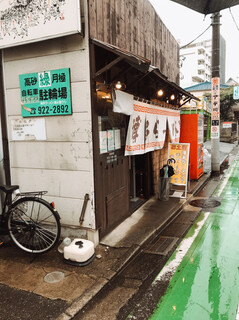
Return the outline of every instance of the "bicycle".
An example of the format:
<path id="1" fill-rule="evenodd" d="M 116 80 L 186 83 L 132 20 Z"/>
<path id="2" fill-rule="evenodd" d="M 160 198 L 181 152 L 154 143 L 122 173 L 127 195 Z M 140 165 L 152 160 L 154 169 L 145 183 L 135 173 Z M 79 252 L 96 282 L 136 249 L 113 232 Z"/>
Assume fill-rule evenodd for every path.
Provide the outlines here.
<path id="1" fill-rule="evenodd" d="M 19 185 L 0 185 L 0 190 L 5 194 L 2 211 L 0 218 L 1 233 L 9 234 L 10 237 L 19 248 L 29 253 L 37 254 L 46 252 L 53 248 L 59 241 L 61 231 L 60 218 L 60 214 L 55 210 L 54 202 L 50 203 L 43 199 L 42 196 L 46 194 L 48 191 L 25 192 L 20 194 Z"/>

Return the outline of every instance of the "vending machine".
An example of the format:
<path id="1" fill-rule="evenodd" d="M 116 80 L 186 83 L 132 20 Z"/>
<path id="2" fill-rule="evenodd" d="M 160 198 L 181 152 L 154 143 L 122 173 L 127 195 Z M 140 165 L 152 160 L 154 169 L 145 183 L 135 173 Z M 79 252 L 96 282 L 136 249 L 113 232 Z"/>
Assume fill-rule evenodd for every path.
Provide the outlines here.
<path id="1" fill-rule="evenodd" d="M 190 179 L 194 180 L 198 180 L 202 176 L 204 172 L 203 151 L 203 145 L 204 139 L 203 141 L 204 131 L 204 118 L 202 113 L 197 113 L 193 114 L 180 114 L 181 121 L 180 136 L 180 143 L 190 143 Z"/>

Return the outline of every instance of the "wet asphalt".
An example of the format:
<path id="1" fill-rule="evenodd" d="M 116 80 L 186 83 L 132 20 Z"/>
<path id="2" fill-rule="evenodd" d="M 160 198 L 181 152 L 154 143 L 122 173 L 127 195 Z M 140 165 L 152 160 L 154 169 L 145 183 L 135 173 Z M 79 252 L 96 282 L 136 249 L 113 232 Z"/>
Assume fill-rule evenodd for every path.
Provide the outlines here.
<path id="1" fill-rule="evenodd" d="M 0 285 L 0 319 L 3 320 L 51 320 L 55 319 L 64 311 L 67 306 L 66 302 L 62 300 L 55 300 L 47 299 L 41 296 L 27 291 L 19 290 L 10 287 L 5 285 Z"/>

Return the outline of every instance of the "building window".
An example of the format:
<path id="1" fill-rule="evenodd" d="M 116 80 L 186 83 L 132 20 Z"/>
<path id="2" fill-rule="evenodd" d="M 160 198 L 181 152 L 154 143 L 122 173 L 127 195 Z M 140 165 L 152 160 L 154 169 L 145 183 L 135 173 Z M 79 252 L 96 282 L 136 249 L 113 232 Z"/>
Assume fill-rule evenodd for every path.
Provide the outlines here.
<path id="1" fill-rule="evenodd" d="M 110 94 L 105 93 L 101 92 L 97 92 L 97 109 L 98 119 L 99 141 L 99 150 L 100 154 L 107 154 L 111 153 L 112 157 L 116 157 L 120 155 L 124 155 L 126 136 L 126 124 L 127 120 L 125 115 L 118 113 L 113 112 L 113 106 Z"/>

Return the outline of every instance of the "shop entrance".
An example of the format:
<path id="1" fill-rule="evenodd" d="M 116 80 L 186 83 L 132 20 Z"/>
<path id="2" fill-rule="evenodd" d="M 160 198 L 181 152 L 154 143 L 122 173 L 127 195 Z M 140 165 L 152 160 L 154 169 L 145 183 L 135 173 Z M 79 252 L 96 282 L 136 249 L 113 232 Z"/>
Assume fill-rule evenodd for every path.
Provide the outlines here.
<path id="1" fill-rule="evenodd" d="M 94 111 L 95 147 L 95 188 L 96 210 L 97 226 L 99 230 L 100 238 L 102 238 L 127 217 L 130 215 L 129 204 L 129 189 L 130 185 L 129 180 L 129 157 L 124 156 L 125 145 L 127 126 L 127 117 L 122 114 L 113 112 L 112 100 L 108 97 L 106 93 L 98 91 L 96 98 Z"/>
<path id="2" fill-rule="evenodd" d="M 130 209 L 131 213 L 138 209 L 153 193 L 152 176 L 152 167 L 151 152 L 146 154 L 133 156 L 130 157 Z"/>
<path id="3" fill-rule="evenodd" d="M 102 92 L 97 92 L 95 108 L 95 126 L 97 139 L 95 139 L 95 146 L 98 139 L 98 146 L 95 153 L 95 178 L 97 226 L 99 230 L 100 238 L 104 236 L 142 205 L 153 194 L 152 177 L 152 161 L 150 152 L 145 154 L 132 156 L 125 156 L 125 144 L 128 125 L 128 118 L 122 114 L 113 112 L 112 101 L 106 97 Z"/>

